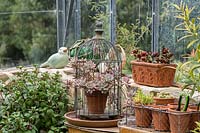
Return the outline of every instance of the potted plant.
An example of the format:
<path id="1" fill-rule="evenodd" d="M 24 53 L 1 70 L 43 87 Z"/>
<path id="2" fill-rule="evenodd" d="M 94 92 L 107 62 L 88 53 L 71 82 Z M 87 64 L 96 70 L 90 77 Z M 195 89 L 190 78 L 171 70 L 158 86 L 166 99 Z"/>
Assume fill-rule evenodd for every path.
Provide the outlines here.
<path id="1" fill-rule="evenodd" d="M 176 68 L 176 65 L 174 64 L 170 64 L 172 59 L 173 55 L 169 50 L 168 48 L 163 47 L 160 53 L 156 52 L 155 53 L 144 51 L 139 49 L 135 49 L 132 51 L 132 55 L 137 59 L 131 62 L 132 66 L 132 76 L 135 83 L 152 86 L 159 87 L 170 86 L 172 85 L 174 81 L 174 77 Z"/>
<path id="2" fill-rule="evenodd" d="M 80 74 L 80 76 L 75 79 L 73 83 L 75 88 L 82 89 L 84 94 L 85 94 L 87 103 L 88 113 L 95 114 L 103 114 L 106 106 L 107 98 L 109 94 L 109 92 L 114 86 L 116 79 L 115 80 L 114 75 L 111 71 L 99 72 L 98 67 L 94 62 L 90 60 L 90 61 L 83 60 L 83 64 L 82 62 L 80 67 L 79 65 L 79 73 L 83 73 L 85 74 Z M 73 64 L 72 62 L 72 66 L 76 67 L 76 60 Z"/>
<path id="3" fill-rule="evenodd" d="M 191 116 L 191 112 L 188 111 L 189 101 L 189 95 L 186 96 L 185 100 L 186 102 L 183 108 L 182 108 L 181 104 L 183 95 L 180 95 L 178 103 L 178 107 L 176 108 L 170 108 L 168 109 L 169 113 L 168 113 L 170 125 L 170 129 L 172 133 L 184 133 L 188 131 L 189 129 L 189 125 Z"/>
<path id="4" fill-rule="evenodd" d="M 152 98 L 154 99 L 154 103 L 157 105 L 166 105 L 170 103 L 174 103 L 175 99 L 173 96 L 166 92 L 161 92 L 163 93 L 158 93 L 156 97 Z"/>
<path id="5" fill-rule="evenodd" d="M 136 125 L 142 127 L 150 127 L 152 120 L 152 116 L 150 108 L 149 110 L 150 106 L 149 105 L 153 103 L 153 96 L 151 95 L 145 95 L 142 91 L 141 89 L 138 89 L 133 99 L 134 101 L 134 105 L 135 103 L 134 107 L 136 120 Z"/>

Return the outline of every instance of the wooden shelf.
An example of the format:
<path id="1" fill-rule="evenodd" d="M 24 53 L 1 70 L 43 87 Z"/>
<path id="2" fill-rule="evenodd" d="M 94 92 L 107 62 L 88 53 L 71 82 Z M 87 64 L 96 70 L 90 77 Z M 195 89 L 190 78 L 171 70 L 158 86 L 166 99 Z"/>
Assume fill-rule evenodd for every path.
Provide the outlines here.
<path id="1" fill-rule="evenodd" d="M 120 126 L 119 128 L 119 132 L 122 133 L 156 133 L 154 132 L 161 133 L 171 133 L 169 132 L 162 132 L 156 131 L 152 128 L 146 128 L 134 127 Z"/>
<path id="2" fill-rule="evenodd" d="M 77 126 L 70 124 L 67 122 L 65 122 L 65 125 L 68 127 L 69 133 L 119 133 L 119 128 L 117 127 L 103 128 L 93 128 L 83 127 Z"/>

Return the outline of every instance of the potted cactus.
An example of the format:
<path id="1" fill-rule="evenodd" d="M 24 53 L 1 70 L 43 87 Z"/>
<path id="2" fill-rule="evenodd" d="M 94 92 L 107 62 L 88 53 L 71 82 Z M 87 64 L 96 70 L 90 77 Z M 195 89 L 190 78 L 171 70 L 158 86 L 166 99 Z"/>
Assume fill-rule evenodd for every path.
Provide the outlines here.
<path id="1" fill-rule="evenodd" d="M 176 68 L 176 64 L 170 64 L 172 59 L 173 55 L 169 50 L 168 48 L 163 47 L 160 53 L 156 52 L 154 53 L 145 51 L 138 49 L 134 49 L 131 54 L 137 59 L 131 62 L 132 66 L 132 76 L 135 83 L 151 86 L 158 87 L 163 87 L 170 86 L 172 85 L 174 81 L 174 77 Z"/>
<path id="2" fill-rule="evenodd" d="M 136 121 L 136 125 L 140 127 L 150 127 L 152 120 L 152 116 L 151 111 L 149 105 L 151 105 L 153 102 L 153 96 L 149 95 L 145 95 L 142 91 L 141 89 L 138 89 L 134 98 L 133 99 L 135 104 L 134 106 Z"/>
<path id="3" fill-rule="evenodd" d="M 186 96 L 185 99 L 186 102 L 183 108 L 182 108 L 181 104 L 183 96 L 184 95 L 180 95 L 178 103 L 178 107 L 176 108 L 169 108 L 169 113 L 168 113 L 170 125 L 170 129 L 172 133 L 184 133 L 188 131 L 189 129 L 189 125 L 191 116 L 191 112 L 188 111 L 189 101 L 189 95 Z"/>

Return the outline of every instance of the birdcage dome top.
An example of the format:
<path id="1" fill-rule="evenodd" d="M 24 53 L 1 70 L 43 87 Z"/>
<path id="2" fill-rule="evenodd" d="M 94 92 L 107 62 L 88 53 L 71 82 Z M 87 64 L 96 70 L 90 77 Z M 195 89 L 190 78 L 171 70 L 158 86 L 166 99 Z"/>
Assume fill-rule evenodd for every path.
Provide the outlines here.
<path id="1" fill-rule="evenodd" d="M 121 61 L 119 53 L 113 44 L 109 41 L 105 39 L 102 35 L 104 31 L 103 30 L 103 23 L 101 21 L 97 21 L 96 23 L 95 36 L 90 39 L 80 46 L 78 50 L 77 49 L 76 57 L 79 59 L 96 60 L 119 61 Z"/>

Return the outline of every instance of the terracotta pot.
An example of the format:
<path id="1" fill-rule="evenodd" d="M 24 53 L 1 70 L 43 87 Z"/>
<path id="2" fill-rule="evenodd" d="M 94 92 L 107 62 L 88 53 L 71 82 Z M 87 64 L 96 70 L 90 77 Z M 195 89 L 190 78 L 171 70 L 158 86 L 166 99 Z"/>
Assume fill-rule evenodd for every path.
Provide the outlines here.
<path id="1" fill-rule="evenodd" d="M 139 84 L 152 86 L 157 87 L 165 87 L 170 86 L 173 84 L 174 80 L 175 73 L 176 69 L 176 64 L 163 64 L 151 63 L 141 62 L 133 61 L 131 62 L 132 66 L 132 75 L 134 82 Z"/>
<path id="2" fill-rule="evenodd" d="M 187 112 L 176 111 L 174 108 L 172 108 L 168 109 L 169 113 L 168 114 L 169 118 L 170 126 L 171 133 L 185 133 L 189 130 L 189 126 L 191 115 L 191 113 L 189 111 Z"/>
<path id="3" fill-rule="evenodd" d="M 150 127 L 152 122 L 152 114 L 151 110 L 147 107 L 143 106 L 137 106 L 139 105 L 135 106 L 134 105 L 135 115 L 136 121 L 136 125 L 140 127 Z"/>
<path id="4" fill-rule="evenodd" d="M 170 129 L 168 114 L 167 112 L 168 108 L 167 106 L 160 106 L 156 105 L 152 107 L 152 113 L 153 121 L 154 129 L 160 131 L 169 131 Z"/>
<path id="5" fill-rule="evenodd" d="M 191 118 L 190 122 L 189 127 L 190 130 L 194 130 L 197 126 L 195 122 L 200 121 L 200 112 L 198 111 L 197 110 L 197 106 L 191 106 L 190 105 L 189 110 L 191 113 Z"/>
<path id="6" fill-rule="evenodd" d="M 157 105 L 166 105 L 170 103 L 174 103 L 175 99 L 176 98 L 161 98 L 155 97 L 154 99 L 154 103 Z"/>
<path id="7" fill-rule="evenodd" d="M 87 102 L 88 112 L 88 113 L 95 114 L 103 114 L 106 107 L 106 105 L 108 93 L 103 93 L 100 91 L 94 91 L 92 94 L 88 93 L 86 93 Z"/>

